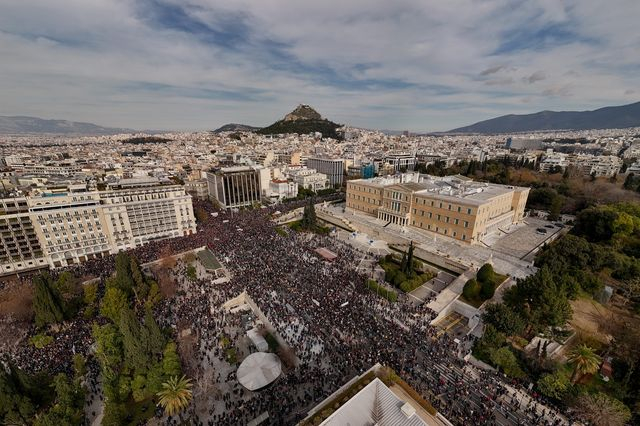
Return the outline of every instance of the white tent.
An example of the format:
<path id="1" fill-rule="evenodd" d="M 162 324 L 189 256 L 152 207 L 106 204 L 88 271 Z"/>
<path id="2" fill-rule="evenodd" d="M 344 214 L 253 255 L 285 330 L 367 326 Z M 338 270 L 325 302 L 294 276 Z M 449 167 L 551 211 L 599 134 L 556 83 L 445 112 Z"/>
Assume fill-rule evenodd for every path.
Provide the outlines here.
<path id="1" fill-rule="evenodd" d="M 250 355 L 242 362 L 237 371 L 237 378 L 241 385 L 252 391 L 262 388 L 277 379 L 281 373 L 281 362 L 277 355 L 271 353 L 261 352 L 257 352 Z"/>

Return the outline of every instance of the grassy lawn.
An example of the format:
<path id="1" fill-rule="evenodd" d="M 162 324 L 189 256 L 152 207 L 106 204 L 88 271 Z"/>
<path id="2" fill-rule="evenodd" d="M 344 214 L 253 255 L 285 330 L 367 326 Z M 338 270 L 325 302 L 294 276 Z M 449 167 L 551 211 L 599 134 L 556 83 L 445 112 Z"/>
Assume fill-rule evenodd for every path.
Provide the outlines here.
<path id="1" fill-rule="evenodd" d="M 485 300 L 479 299 L 469 300 L 464 297 L 465 296 L 461 294 L 459 298 L 459 300 L 477 309 L 478 308 L 483 304 Z"/>
<path id="2" fill-rule="evenodd" d="M 285 237 L 287 236 L 287 232 L 283 229 L 281 227 L 277 226 L 275 229 L 276 233 L 280 235 L 281 236 Z"/>

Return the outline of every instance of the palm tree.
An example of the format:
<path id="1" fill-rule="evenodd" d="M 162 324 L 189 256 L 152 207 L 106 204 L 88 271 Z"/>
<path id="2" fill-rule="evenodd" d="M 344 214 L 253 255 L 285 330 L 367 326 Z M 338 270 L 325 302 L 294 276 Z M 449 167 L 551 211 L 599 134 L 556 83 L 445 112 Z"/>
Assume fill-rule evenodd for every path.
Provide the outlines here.
<path id="1" fill-rule="evenodd" d="M 187 378 L 183 375 L 180 379 L 176 376 L 172 377 L 166 382 L 162 384 L 162 390 L 157 393 L 159 399 L 159 403 L 168 415 L 173 415 L 187 407 L 192 399 L 192 393 L 191 389 L 192 385 L 191 380 Z"/>
<path id="2" fill-rule="evenodd" d="M 574 366 L 574 371 L 571 378 L 571 382 L 575 384 L 579 377 L 597 372 L 601 361 L 600 357 L 595 353 L 593 349 L 585 344 L 582 344 L 573 348 L 568 355 L 568 363 Z"/>

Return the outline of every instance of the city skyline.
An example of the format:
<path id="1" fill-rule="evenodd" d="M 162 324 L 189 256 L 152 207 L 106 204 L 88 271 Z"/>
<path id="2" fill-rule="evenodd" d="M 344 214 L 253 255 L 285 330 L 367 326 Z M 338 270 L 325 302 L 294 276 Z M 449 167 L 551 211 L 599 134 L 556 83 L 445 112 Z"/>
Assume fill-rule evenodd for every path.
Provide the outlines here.
<path id="1" fill-rule="evenodd" d="M 0 7 L 0 45 L 3 101 L 0 105 L 0 115 L 25 115 L 99 123 L 106 126 L 142 129 L 207 130 L 231 121 L 260 126 L 271 124 L 298 103 L 309 103 L 333 121 L 366 128 L 421 131 L 442 131 L 508 113 L 527 113 L 543 110 L 587 110 L 637 101 L 640 84 L 640 39 L 633 22 L 640 5 L 633 1 L 618 1 L 615 6 L 594 1 L 572 2 L 517 2 L 505 1 L 440 3 L 407 1 L 400 4 L 262 2 L 257 4 L 241 1 L 223 5 L 210 1 L 152 1 L 136 2 L 59 2 L 54 6 L 41 1 L 7 2 Z"/>

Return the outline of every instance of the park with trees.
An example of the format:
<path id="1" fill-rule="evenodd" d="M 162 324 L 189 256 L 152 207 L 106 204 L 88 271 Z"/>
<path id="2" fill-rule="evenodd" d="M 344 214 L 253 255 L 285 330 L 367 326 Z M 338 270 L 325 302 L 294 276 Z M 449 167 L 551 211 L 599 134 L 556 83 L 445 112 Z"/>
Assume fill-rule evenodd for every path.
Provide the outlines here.
<path id="1" fill-rule="evenodd" d="M 572 231 L 542 249 L 534 260 L 538 269 L 536 273 L 518 281 L 504 292 L 503 303 L 487 305 L 483 315 L 485 330 L 483 337 L 476 343 L 473 352 L 476 357 L 494 366 L 509 376 L 535 383 L 537 391 L 559 404 L 582 410 L 586 403 L 601 401 L 601 416 L 613 419 L 610 423 L 597 422 L 593 424 L 625 424 L 631 417 L 640 415 L 640 331 L 640 284 L 640 205 L 628 203 L 588 207 L 579 213 Z M 593 307 L 595 312 L 610 312 L 598 324 L 599 333 L 589 333 L 580 329 L 581 318 L 575 307 L 586 304 Z M 548 357 L 548 346 L 555 343 L 566 344 L 560 356 Z M 607 306 L 598 303 L 606 297 L 604 286 L 612 288 L 615 294 Z M 599 373 L 604 362 L 612 366 L 611 378 Z M 525 351 L 524 347 L 535 338 L 539 341 L 534 351 Z M 598 417 L 592 408 L 585 420 Z"/>
<path id="2" fill-rule="evenodd" d="M 45 272 L 33 278 L 33 334 L 29 340 L 36 350 L 46 350 L 46 345 L 53 343 L 53 334 L 68 327 L 75 321 L 92 323 L 90 336 L 95 346 L 95 352 L 91 354 L 76 353 L 73 360 L 74 372 L 72 376 L 60 373 L 52 377 L 44 372 L 30 374 L 16 367 L 10 359 L 2 360 L 0 370 L 0 424 L 69 425 L 81 425 L 85 422 L 86 363 L 91 356 L 99 364 L 104 400 L 102 425 L 138 424 L 154 415 L 158 406 L 168 415 L 175 415 L 187 407 L 191 398 L 191 381 L 183 375 L 181 363 L 171 332 L 160 328 L 154 317 L 153 308 L 163 298 L 157 283 L 143 273 L 135 257 L 121 251 L 115 258 L 116 272 L 102 284 L 96 281 L 83 284 L 69 272 L 64 272 L 55 278 Z"/>

